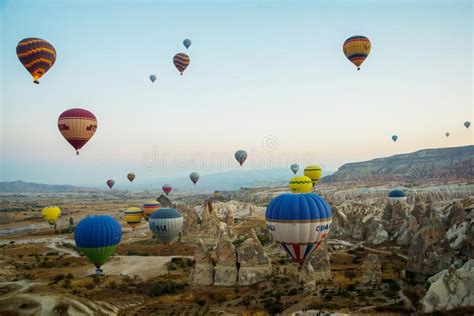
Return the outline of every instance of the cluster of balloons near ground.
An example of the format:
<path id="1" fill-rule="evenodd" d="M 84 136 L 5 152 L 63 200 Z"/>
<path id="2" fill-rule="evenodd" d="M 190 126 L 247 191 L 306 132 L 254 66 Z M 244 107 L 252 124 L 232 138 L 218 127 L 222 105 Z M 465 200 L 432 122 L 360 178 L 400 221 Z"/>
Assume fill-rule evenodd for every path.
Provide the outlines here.
<path id="1" fill-rule="evenodd" d="M 97 275 L 102 273 L 101 267 L 114 252 L 121 240 L 122 230 L 119 222 L 112 217 L 107 215 L 91 215 L 82 219 L 74 230 L 74 240 L 79 250 L 95 265 Z M 175 208 L 160 208 L 160 204 L 155 201 L 147 201 L 144 205 L 144 211 L 137 207 L 131 207 L 125 211 L 125 220 L 134 230 L 144 217 L 148 222 L 149 228 L 160 242 L 162 242 L 166 247 L 181 233 L 183 222 L 183 216 Z"/>

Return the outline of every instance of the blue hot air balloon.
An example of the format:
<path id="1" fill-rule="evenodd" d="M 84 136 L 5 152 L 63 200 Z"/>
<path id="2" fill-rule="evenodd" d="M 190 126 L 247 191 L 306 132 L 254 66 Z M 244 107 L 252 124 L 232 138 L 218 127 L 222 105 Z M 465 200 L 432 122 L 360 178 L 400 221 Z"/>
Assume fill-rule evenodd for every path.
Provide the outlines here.
<path id="1" fill-rule="evenodd" d="M 246 160 L 248 156 L 246 151 L 242 150 L 237 150 L 234 155 L 235 158 L 239 163 L 241 167 L 245 161 Z"/>
<path id="2" fill-rule="evenodd" d="M 292 164 L 290 167 L 291 171 L 296 175 L 296 173 L 297 173 L 299 169 L 299 165 L 297 164 Z"/>
<path id="3" fill-rule="evenodd" d="M 398 136 L 397 135 L 393 135 L 392 138 L 393 141 L 396 142 L 398 138 Z"/>
<path id="4" fill-rule="evenodd" d="M 96 267 L 96 273 L 101 275 L 102 271 L 100 268 L 114 252 L 121 239 L 121 225 L 113 217 L 106 215 L 94 215 L 83 218 L 75 228 L 74 233 L 74 238 L 76 245 L 79 249 Z"/>
<path id="5" fill-rule="evenodd" d="M 395 189 L 390 191 L 388 196 L 390 200 L 406 200 L 407 198 L 407 196 L 405 192 L 401 190 Z"/>
<path id="6" fill-rule="evenodd" d="M 148 221 L 150 229 L 158 239 L 160 241 L 166 245 L 169 245 L 180 233 L 182 229 L 183 223 L 183 215 L 173 208 L 161 208 L 150 216 Z"/>
<path id="7" fill-rule="evenodd" d="M 326 237 L 331 227 L 332 219 L 332 213 L 331 208 L 327 202 L 320 196 L 312 193 L 306 194 L 283 194 L 273 199 L 268 206 L 266 212 L 266 219 L 267 227 L 273 238 L 273 240 L 280 244 L 287 253 L 297 262 L 302 265 L 307 258 L 318 248 L 320 244 Z"/>
<path id="8" fill-rule="evenodd" d="M 183 41 L 183 45 L 187 48 L 185 49 L 189 49 L 189 47 L 190 47 L 192 43 L 190 39 L 186 39 L 184 40 Z"/>

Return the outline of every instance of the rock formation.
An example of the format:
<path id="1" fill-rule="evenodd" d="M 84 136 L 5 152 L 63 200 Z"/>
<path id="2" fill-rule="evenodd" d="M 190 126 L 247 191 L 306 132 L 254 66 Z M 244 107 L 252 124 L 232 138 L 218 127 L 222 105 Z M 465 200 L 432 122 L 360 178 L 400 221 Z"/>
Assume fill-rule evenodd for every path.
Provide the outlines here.
<path id="1" fill-rule="evenodd" d="M 406 221 L 407 215 L 407 211 L 401 201 L 397 201 L 393 203 L 387 203 L 386 207 L 382 216 L 382 220 L 384 228 L 388 232 L 390 236 L 392 236 L 399 232 L 402 227 Z"/>
<path id="2" fill-rule="evenodd" d="M 263 248 L 254 231 L 253 232 L 254 237 L 246 239 L 237 249 L 238 261 L 239 265 L 238 282 L 241 285 L 249 285 L 257 283 L 267 279 L 271 276 L 272 272 L 271 260 L 269 258 L 265 253 Z"/>
<path id="3" fill-rule="evenodd" d="M 199 239 L 197 243 L 194 255 L 195 261 L 195 267 L 193 273 L 193 283 L 199 285 L 212 285 L 214 278 L 214 269 L 211 256 L 206 245 L 203 240 Z"/>
<path id="4" fill-rule="evenodd" d="M 471 259 L 460 268 L 456 270 L 452 265 L 450 268 L 439 273 L 434 277 L 429 279 L 431 284 L 427 292 L 420 302 L 424 313 L 431 313 L 437 311 L 441 311 L 450 310 L 461 307 L 470 307 L 474 306 L 474 259 Z"/>
<path id="5" fill-rule="evenodd" d="M 166 208 L 172 208 L 174 207 L 172 202 L 164 195 L 160 195 L 157 199 L 158 202 L 160 203 L 161 207 Z"/>
<path id="6" fill-rule="evenodd" d="M 470 258 L 474 257 L 474 210 L 468 206 L 465 208 L 463 204 L 459 202 L 455 202 L 452 206 L 447 216 L 448 229 L 446 235 L 451 249 L 455 251 L 455 253 L 466 258 Z"/>
<path id="7" fill-rule="evenodd" d="M 318 249 L 313 253 L 309 259 L 309 261 L 313 269 L 314 279 L 316 281 L 329 280 L 333 277 L 331 275 L 330 260 L 330 256 L 328 251 L 327 244 L 326 240 L 320 244 Z"/>
<path id="8" fill-rule="evenodd" d="M 374 254 L 369 254 L 363 262 L 362 265 L 362 283 L 369 285 L 376 285 L 380 284 L 382 280 L 382 276 L 381 265 L 378 256 Z"/>
<path id="9" fill-rule="evenodd" d="M 309 293 L 314 291 L 316 289 L 314 269 L 312 265 L 309 261 L 306 261 L 303 265 L 301 269 L 298 274 L 298 278 L 301 283 L 302 283 L 305 293 Z"/>
<path id="10" fill-rule="evenodd" d="M 214 285 L 219 286 L 234 286 L 237 281 L 238 272 L 236 262 L 237 264 L 237 257 L 235 247 L 229 237 L 225 231 L 221 231 L 217 244 L 216 253 L 217 259 L 217 263 L 215 269 Z"/>
<path id="11" fill-rule="evenodd" d="M 448 267 L 451 261 L 451 252 L 445 234 L 445 227 L 440 223 L 433 223 L 425 227 L 415 234 L 410 244 L 408 251 L 408 260 L 406 269 L 408 273 L 412 273 L 416 276 L 431 275 L 443 269 Z"/>
<path id="12" fill-rule="evenodd" d="M 384 226 L 381 221 L 378 220 L 374 218 L 372 218 L 367 222 L 366 227 L 365 239 L 367 243 L 374 244 L 379 244 L 388 241 L 389 237 L 389 235 L 387 232 L 384 228 Z"/>
<path id="13" fill-rule="evenodd" d="M 341 166 L 337 172 L 320 180 L 321 183 L 333 183 L 337 182 L 342 183 L 369 183 L 373 185 L 378 182 L 383 183 L 387 183 L 387 181 L 401 181 L 414 182 L 422 180 L 434 180 L 445 181 L 453 179 L 470 179 L 474 178 L 474 170 L 472 167 L 472 161 L 474 158 L 474 146 L 469 146 L 448 148 L 428 149 L 422 150 L 412 153 L 395 155 L 390 157 L 374 159 L 369 161 L 350 163 Z"/>

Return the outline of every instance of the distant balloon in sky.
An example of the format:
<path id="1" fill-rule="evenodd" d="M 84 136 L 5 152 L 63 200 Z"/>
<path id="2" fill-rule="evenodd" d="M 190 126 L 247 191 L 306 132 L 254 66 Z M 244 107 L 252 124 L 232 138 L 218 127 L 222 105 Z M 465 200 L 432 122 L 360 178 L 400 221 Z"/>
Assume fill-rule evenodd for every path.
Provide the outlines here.
<path id="1" fill-rule="evenodd" d="M 190 63 L 190 59 L 188 55 L 184 53 L 179 53 L 175 55 L 173 59 L 173 62 L 175 66 L 179 71 L 182 76 L 183 74 L 183 73 Z"/>
<path id="2" fill-rule="evenodd" d="M 449 131 L 448 133 L 447 131 L 445 134 L 446 137 L 449 137 L 450 135 Z"/>
<path id="3" fill-rule="evenodd" d="M 296 175 L 296 173 L 297 173 L 299 169 L 299 165 L 297 164 L 292 164 L 290 167 L 291 171 Z"/>
<path id="4" fill-rule="evenodd" d="M 247 152 L 243 150 L 237 150 L 234 155 L 235 158 L 239 163 L 241 167 L 243 164 L 247 158 Z"/>
<path id="5" fill-rule="evenodd" d="M 332 213 L 331 208 L 327 202 L 323 198 L 316 194 L 307 193 L 305 194 L 283 194 L 273 199 L 268 206 L 265 214 L 267 227 L 275 242 L 279 243 L 288 254 L 298 263 L 302 265 L 307 258 L 317 249 L 322 241 L 326 238 L 332 223 Z"/>
<path id="6" fill-rule="evenodd" d="M 34 79 L 34 83 L 39 84 L 39 79 L 54 65 L 56 58 L 56 50 L 48 41 L 38 38 L 25 38 L 18 43 L 16 48 L 17 56 L 23 65 Z"/>
<path id="7" fill-rule="evenodd" d="M 349 38 L 344 42 L 343 47 L 343 51 L 345 55 L 357 68 L 359 71 L 361 65 L 365 60 L 369 54 L 371 49 L 371 42 L 366 36 L 357 35 Z"/>
<path id="8" fill-rule="evenodd" d="M 172 190 L 172 189 L 171 185 L 167 184 L 165 184 L 162 186 L 162 190 L 166 193 L 167 196 Z"/>
<path id="9" fill-rule="evenodd" d="M 133 231 L 140 223 L 140 222 L 143 217 L 143 212 L 140 208 L 136 207 L 130 207 L 125 211 L 124 215 L 124 219 L 127 223 L 132 229 Z"/>
<path id="10" fill-rule="evenodd" d="M 467 128 L 469 128 L 471 124 L 469 121 L 465 121 L 467 122 L 464 122 L 464 126 Z"/>
<path id="11" fill-rule="evenodd" d="M 154 200 L 149 200 L 144 203 L 143 214 L 146 221 L 148 221 L 149 217 L 152 214 L 159 209 L 160 209 L 161 205 L 160 203 Z"/>
<path id="12" fill-rule="evenodd" d="M 50 226 L 54 226 L 56 222 L 60 217 L 61 215 L 61 211 L 59 207 L 55 206 L 49 206 L 51 207 L 47 207 L 43 208 L 42 212 L 42 216 L 44 220 L 48 222 Z"/>
<path id="13" fill-rule="evenodd" d="M 106 183 L 110 190 L 111 188 L 112 190 L 112 186 L 113 187 L 115 183 L 114 180 L 110 179 L 106 181 Z"/>
<path id="14" fill-rule="evenodd" d="M 398 139 L 398 136 L 397 135 L 393 135 L 392 138 L 392 139 L 395 143 Z"/>
<path id="15" fill-rule="evenodd" d="M 187 48 L 185 49 L 189 49 L 189 47 L 190 47 L 192 43 L 190 39 L 186 39 L 183 41 L 183 45 Z"/>
<path id="16" fill-rule="evenodd" d="M 149 76 L 149 79 L 152 81 L 150 82 L 155 82 L 157 78 L 156 75 L 153 74 Z"/>
<path id="17" fill-rule="evenodd" d="M 149 227 L 158 240 L 168 246 L 180 233 L 182 229 L 183 223 L 183 216 L 176 209 L 172 208 L 162 208 L 155 212 L 150 216 L 149 221 Z"/>
<path id="18" fill-rule="evenodd" d="M 304 175 L 309 178 L 310 178 L 313 184 L 313 186 L 317 184 L 322 175 L 322 168 L 317 165 L 308 165 L 304 170 Z"/>
<path id="19" fill-rule="evenodd" d="M 75 108 L 64 111 L 58 118 L 58 127 L 61 134 L 71 145 L 76 150 L 76 154 L 79 155 L 79 151 L 90 139 L 95 134 L 98 124 L 97 120 L 94 114 L 87 110 L 78 108 Z"/>
<path id="20" fill-rule="evenodd" d="M 290 179 L 289 186 L 290 190 L 294 193 L 310 193 L 313 187 L 313 183 L 311 179 L 309 177 L 305 176 L 296 176 Z"/>
<path id="21" fill-rule="evenodd" d="M 127 174 L 127 178 L 131 183 L 135 178 L 135 174 L 133 173 L 129 173 Z"/>
<path id="22" fill-rule="evenodd" d="M 76 245 L 79 249 L 96 267 L 96 273 L 101 275 L 102 271 L 100 268 L 114 252 L 121 239 L 121 226 L 113 217 L 106 215 L 93 215 L 83 218 L 75 228 L 74 233 L 74 238 Z"/>
<path id="23" fill-rule="evenodd" d="M 192 172 L 189 176 L 190 180 L 194 183 L 192 184 L 196 184 L 200 177 L 199 173 L 195 172 Z"/>

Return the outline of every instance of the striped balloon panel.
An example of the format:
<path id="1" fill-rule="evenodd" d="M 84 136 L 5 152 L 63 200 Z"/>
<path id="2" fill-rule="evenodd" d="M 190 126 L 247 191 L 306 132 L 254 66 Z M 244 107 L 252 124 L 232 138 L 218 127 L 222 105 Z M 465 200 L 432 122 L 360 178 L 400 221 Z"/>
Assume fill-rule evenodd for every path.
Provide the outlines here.
<path id="1" fill-rule="evenodd" d="M 179 71 L 181 75 L 182 75 L 184 71 L 188 66 L 190 62 L 190 59 L 188 55 L 184 53 L 179 53 L 175 55 L 173 59 L 173 62 L 175 66 Z"/>
<path id="2" fill-rule="evenodd" d="M 143 216 L 144 215 L 142 210 L 136 207 L 134 207 L 126 210 L 124 214 L 124 219 L 127 223 L 129 225 L 133 228 L 134 228 L 140 223 Z"/>
<path id="3" fill-rule="evenodd" d="M 371 49 L 371 45 L 370 41 L 367 37 L 363 36 L 354 36 L 349 38 L 344 42 L 343 46 L 343 50 L 345 55 L 352 63 L 358 67 L 362 64 L 369 54 Z"/>
<path id="4" fill-rule="evenodd" d="M 273 237 L 276 242 L 291 244 L 301 244 L 316 243 L 325 239 L 331 228 L 332 219 L 326 219 L 307 221 L 295 221 L 281 222 L 269 220 L 267 218 L 267 225 Z"/>
<path id="5" fill-rule="evenodd" d="M 54 65 L 56 58 L 56 52 L 54 48 L 50 43 L 45 40 L 37 38 L 26 38 L 19 42 L 16 49 L 17 55 L 20 61 L 36 81 L 40 78 Z"/>
<path id="6" fill-rule="evenodd" d="M 318 243 L 299 244 L 295 244 L 279 243 L 282 247 L 293 259 L 294 260 L 300 264 L 303 264 L 304 261 L 311 256 L 311 255 L 319 246 L 321 242 L 316 242 Z"/>
<path id="7" fill-rule="evenodd" d="M 155 212 L 160 209 L 161 206 L 160 203 L 159 203 L 155 201 L 145 202 L 143 209 L 143 215 L 146 221 L 147 220 L 148 222 L 149 217 Z"/>
<path id="8" fill-rule="evenodd" d="M 169 218 L 154 218 L 150 217 L 149 220 L 149 228 L 159 240 L 163 243 L 168 244 L 172 242 L 180 233 L 183 225 L 183 217 Z"/>
<path id="9" fill-rule="evenodd" d="M 25 67 L 33 76 L 36 80 L 40 78 L 54 63 L 56 59 L 56 52 L 53 46 L 48 42 L 44 40 L 37 38 L 28 38 L 19 42 L 17 46 L 17 55 L 20 60 Z"/>
<path id="10" fill-rule="evenodd" d="M 96 117 L 90 112 L 86 110 L 82 109 L 71 109 L 62 113 L 58 119 L 58 127 L 60 132 L 67 141 L 77 150 L 82 148 L 95 133 L 98 125 Z"/>

